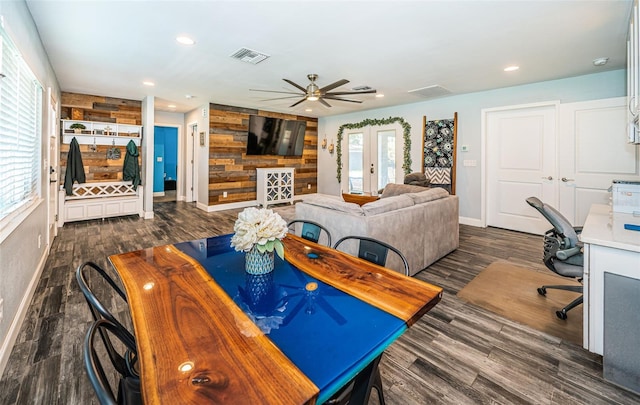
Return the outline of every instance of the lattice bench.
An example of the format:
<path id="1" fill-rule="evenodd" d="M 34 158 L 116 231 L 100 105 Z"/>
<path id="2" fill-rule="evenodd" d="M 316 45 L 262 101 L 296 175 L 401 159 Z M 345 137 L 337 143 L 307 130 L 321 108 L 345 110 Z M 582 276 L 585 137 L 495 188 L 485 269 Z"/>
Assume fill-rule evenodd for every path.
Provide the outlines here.
<path id="1" fill-rule="evenodd" d="M 143 217 L 143 187 L 139 185 L 135 191 L 131 182 L 124 182 L 105 182 L 74 184 L 72 195 L 67 196 L 64 189 L 59 191 L 59 205 L 58 226 L 61 227 L 67 222 L 137 214 Z"/>

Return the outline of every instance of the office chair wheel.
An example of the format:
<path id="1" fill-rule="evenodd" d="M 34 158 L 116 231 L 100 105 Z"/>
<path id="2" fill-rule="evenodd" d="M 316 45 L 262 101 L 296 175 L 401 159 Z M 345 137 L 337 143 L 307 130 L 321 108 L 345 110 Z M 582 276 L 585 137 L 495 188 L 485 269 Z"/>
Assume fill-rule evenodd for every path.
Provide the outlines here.
<path id="1" fill-rule="evenodd" d="M 558 318 L 562 320 L 566 320 L 567 319 L 567 315 L 565 310 L 560 310 L 555 312 Z"/>
<path id="2" fill-rule="evenodd" d="M 538 294 L 543 295 L 541 296 L 546 296 L 546 288 L 542 287 L 541 287 L 537 289 Z"/>

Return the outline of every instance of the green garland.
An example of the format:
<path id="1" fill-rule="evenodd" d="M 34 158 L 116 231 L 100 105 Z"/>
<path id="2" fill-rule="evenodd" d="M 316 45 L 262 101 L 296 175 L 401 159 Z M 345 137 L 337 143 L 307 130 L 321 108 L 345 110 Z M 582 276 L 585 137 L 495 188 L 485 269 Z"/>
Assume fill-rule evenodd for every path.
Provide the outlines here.
<path id="1" fill-rule="evenodd" d="M 337 168 L 337 179 L 340 184 L 341 182 L 342 161 L 341 154 L 341 148 L 344 129 L 358 129 L 367 126 L 379 126 L 388 125 L 394 123 L 399 123 L 403 129 L 404 145 L 403 156 L 403 168 L 406 176 L 411 172 L 411 163 L 412 163 L 410 155 L 411 147 L 411 126 L 402 117 L 390 117 L 386 119 L 366 119 L 358 123 L 349 123 L 341 125 L 338 129 L 336 150 L 337 156 L 336 160 Z"/>

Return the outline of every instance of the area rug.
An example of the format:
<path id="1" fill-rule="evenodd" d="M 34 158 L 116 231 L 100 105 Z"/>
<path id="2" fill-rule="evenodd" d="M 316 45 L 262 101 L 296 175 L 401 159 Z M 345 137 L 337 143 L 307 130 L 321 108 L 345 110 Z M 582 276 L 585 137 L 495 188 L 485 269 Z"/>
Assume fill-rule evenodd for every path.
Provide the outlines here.
<path id="1" fill-rule="evenodd" d="M 560 320 L 555 313 L 578 296 L 578 293 L 548 289 L 546 297 L 537 294 L 537 288 L 543 285 L 581 285 L 575 280 L 555 275 L 551 272 L 542 272 L 517 266 L 507 262 L 494 262 L 487 267 L 458 293 L 458 297 L 475 305 L 519 323 L 524 324 L 553 336 L 581 345 L 583 340 L 583 309 L 582 304 L 568 312 L 568 320 Z"/>

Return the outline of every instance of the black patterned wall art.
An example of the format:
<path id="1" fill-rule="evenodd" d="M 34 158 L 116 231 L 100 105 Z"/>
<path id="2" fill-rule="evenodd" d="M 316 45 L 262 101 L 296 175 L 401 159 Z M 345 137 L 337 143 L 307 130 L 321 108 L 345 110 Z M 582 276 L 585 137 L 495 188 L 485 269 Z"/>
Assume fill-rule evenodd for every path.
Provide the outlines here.
<path id="1" fill-rule="evenodd" d="M 423 172 L 430 181 L 433 186 L 441 187 L 447 189 L 451 194 L 455 194 L 456 143 L 457 121 L 457 111 L 452 119 L 443 119 L 427 121 L 426 116 L 423 119 Z"/>

